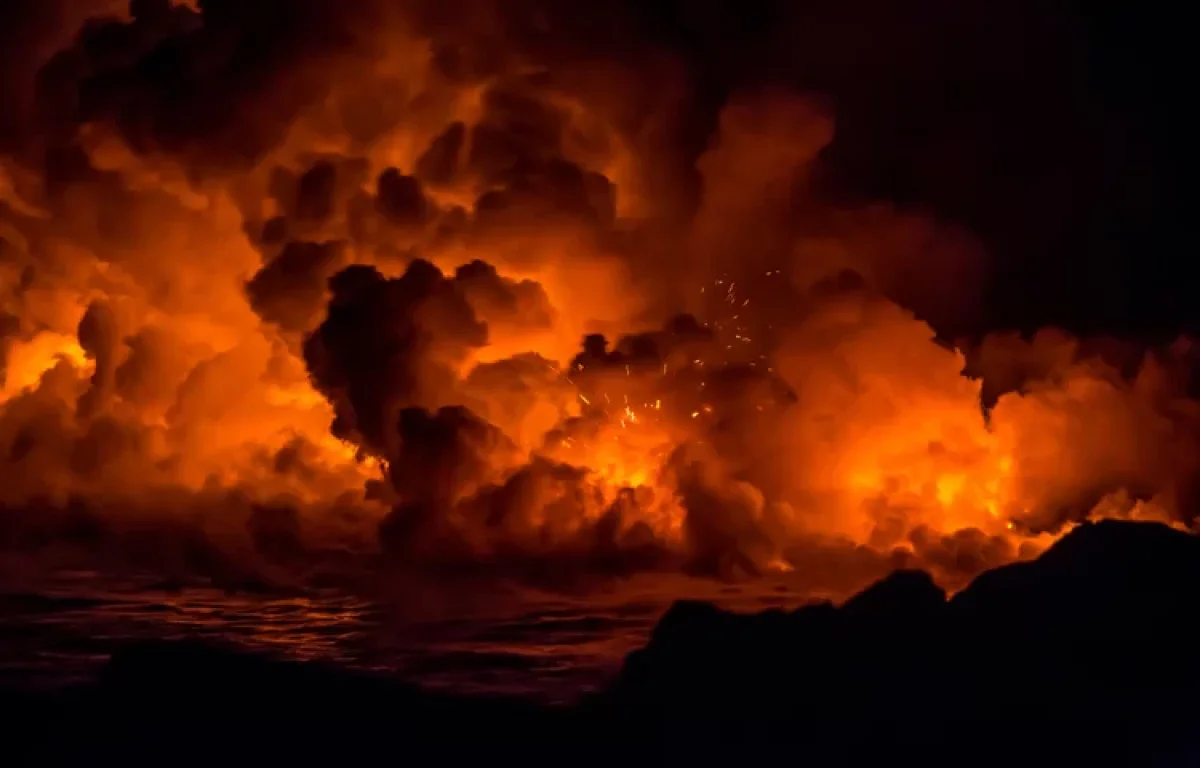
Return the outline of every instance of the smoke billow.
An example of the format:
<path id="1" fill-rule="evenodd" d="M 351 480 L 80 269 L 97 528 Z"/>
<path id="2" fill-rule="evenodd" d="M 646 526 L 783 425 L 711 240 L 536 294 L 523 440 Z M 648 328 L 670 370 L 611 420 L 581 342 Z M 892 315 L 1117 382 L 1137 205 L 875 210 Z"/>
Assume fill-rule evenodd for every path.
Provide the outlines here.
<path id="1" fill-rule="evenodd" d="M 559 573 L 668 569 L 732 577 L 793 570 L 814 582 L 916 561 L 954 583 L 986 567 L 1031 554 L 1086 516 L 1146 517 L 1190 525 L 1198 407 L 1188 394 L 1195 353 L 1186 342 L 1151 351 L 1045 331 L 1028 340 L 1002 334 L 952 347 L 935 332 L 970 326 L 987 282 L 988 249 L 962 224 L 905 202 L 845 195 L 837 169 L 849 146 L 870 146 L 849 33 L 831 17 L 817 41 L 797 10 L 778 28 L 711 3 L 716 18 L 608 3 L 590 11 L 548 3 L 134 1 L 127 9 L 89 8 L 88 20 L 28 18 L 20 63 L 0 93 L 15 106 L 0 147 L 0 540 L 12 550 L 35 548 L 175 569 L 263 573 L 328 561 L 523 573 L 532 564 Z M 861 77 L 881 76 L 922 34 L 903 25 Z M 757 52 L 731 50 L 706 32 L 728 24 L 763 41 Z M 667 33 L 672 23 L 691 30 L 686 44 Z M 762 72 L 798 73 L 785 83 Z"/>

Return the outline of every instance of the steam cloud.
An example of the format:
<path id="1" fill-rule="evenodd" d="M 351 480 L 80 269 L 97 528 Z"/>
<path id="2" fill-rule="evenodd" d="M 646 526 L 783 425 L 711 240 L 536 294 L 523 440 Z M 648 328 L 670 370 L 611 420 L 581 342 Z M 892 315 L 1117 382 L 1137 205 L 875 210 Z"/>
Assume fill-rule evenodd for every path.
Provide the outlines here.
<path id="1" fill-rule="evenodd" d="M 136 0 L 127 9 L 47 4 L 4 27 L 24 34 L 2 93 L 13 108 L 0 153 L 0 544 L 57 557 L 111 554 L 124 563 L 219 571 L 383 559 L 415 568 L 525 568 L 614 572 L 657 567 L 728 576 L 797 569 L 820 581 L 917 561 L 953 584 L 985 567 L 1031 554 L 1085 516 L 1151 517 L 1189 526 L 1198 408 L 1187 389 L 1196 354 L 1187 339 L 1153 352 L 1046 330 L 1029 339 L 998 334 L 954 349 L 934 332 L 969 326 L 989 267 L 983 245 L 962 226 L 913 207 L 838 194 L 837 162 L 859 138 L 862 100 L 843 74 L 797 77 L 788 88 L 759 77 L 791 51 L 786 72 L 850 72 L 851 32 L 814 41 L 800 12 L 740 65 L 703 31 L 754 19 L 691 16 L 697 49 L 670 45 L 653 11 L 605 3 L 590 11 L 547 3 L 432 3 Z"/>

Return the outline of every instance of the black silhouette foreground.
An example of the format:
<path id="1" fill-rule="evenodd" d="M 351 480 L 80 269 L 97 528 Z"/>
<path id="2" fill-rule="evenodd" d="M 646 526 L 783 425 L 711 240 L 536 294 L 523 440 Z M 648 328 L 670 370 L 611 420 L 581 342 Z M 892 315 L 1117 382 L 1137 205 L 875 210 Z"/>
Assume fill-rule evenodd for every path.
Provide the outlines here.
<path id="1" fill-rule="evenodd" d="M 700 603 L 678 603 L 663 617 L 647 647 L 631 655 L 610 689 L 569 709 L 550 709 L 511 701 L 444 697 L 394 682 L 341 673 L 317 666 L 275 662 L 186 643 L 138 645 L 115 655 L 97 683 L 52 700 L 7 697 L 8 754 L 29 765 L 425 765 L 483 761 L 487 764 L 745 764 L 765 758 L 788 765 L 1200 765 L 1200 539 L 1156 524 L 1106 522 L 1079 527 L 1037 560 L 987 572 L 951 600 L 921 572 L 897 572 L 837 608 L 826 605 L 740 617 Z"/>

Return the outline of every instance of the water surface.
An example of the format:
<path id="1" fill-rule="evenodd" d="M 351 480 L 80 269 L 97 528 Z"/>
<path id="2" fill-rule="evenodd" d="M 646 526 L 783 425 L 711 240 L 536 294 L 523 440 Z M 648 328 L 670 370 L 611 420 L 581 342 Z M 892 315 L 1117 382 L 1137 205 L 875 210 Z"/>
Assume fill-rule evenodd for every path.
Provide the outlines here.
<path id="1" fill-rule="evenodd" d="M 765 582 L 739 586 L 661 576 L 617 582 L 580 596 L 523 590 L 457 604 L 417 604 L 403 598 L 370 599 L 332 589 L 308 591 L 298 594 L 242 593 L 203 586 L 164 585 L 149 578 L 112 578 L 88 571 L 61 572 L 19 590 L 0 590 L 0 685 L 47 690 L 92 679 L 114 650 L 133 641 L 151 639 L 200 639 L 294 660 L 307 660 L 416 682 L 427 688 L 462 693 L 498 693 L 563 703 L 604 684 L 618 669 L 625 655 L 645 643 L 654 625 L 673 600 L 683 597 L 708 599 L 739 611 L 800 604 L 807 598 L 785 584 Z"/>

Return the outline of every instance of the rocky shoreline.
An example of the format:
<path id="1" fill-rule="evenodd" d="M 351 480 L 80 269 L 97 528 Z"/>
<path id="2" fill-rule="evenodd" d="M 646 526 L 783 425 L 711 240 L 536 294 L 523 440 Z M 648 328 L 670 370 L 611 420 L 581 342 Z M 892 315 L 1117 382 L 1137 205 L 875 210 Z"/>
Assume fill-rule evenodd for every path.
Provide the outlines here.
<path id="1" fill-rule="evenodd" d="M 356 764 L 505 759 L 533 762 L 690 764 L 767 757 L 812 765 L 874 765 L 895 760 L 944 765 L 1187 765 L 1200 754 L 1200 664 L 1195 617 L 1200 606 L 1200 539 L 1156 524 L 1106 522 L 1081 526 L 1036 560 L 989 571 L 951 599 L 924 573 L 900 570 L 844 603 L 740 616 L 699 602 L 679 602 L 662 618 L 645 648 L 631 654 L 612 686 L 572 707 L 548 707 L 509 699 L 454 697 L 387 680 L 301 663 L 287 663 L 191 642 L 137 644 L 115 653 L 96 682 L 53 696 L 7 693 L 12 765 Z"/>

